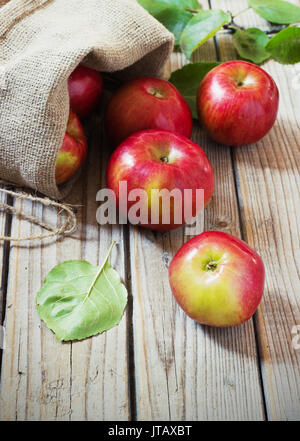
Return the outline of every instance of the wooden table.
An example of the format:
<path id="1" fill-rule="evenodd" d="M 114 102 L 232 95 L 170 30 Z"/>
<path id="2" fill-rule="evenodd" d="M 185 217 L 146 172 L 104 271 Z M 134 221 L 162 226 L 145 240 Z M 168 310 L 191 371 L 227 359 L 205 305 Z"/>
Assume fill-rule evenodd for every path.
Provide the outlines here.
<path id="1" fill-rule="evenodd" d="M 280 106 L 278 120 L 269 134 L 257 144 L 238 148 L 231 148 L 215 144 L 195 123 L 192 139 L 204 148 L 214 168 L 216 183 L 213 199 L 205 210 L 204 229 L 225 231 L 243 238 L 261 254 L 266 266 L 266 286 L 262 303 L 254 317 L 242 326 L 226 329 L 216 329 L 198 325 L 186 316 L 173 300 L 168 283 L 167 266 L 175 251 L 188 239 L 183 228 L 169 233 L 160 234 L 128 226 L 98 226 L 95 215 L 98 204 L 95 199 L 96 192 L 105 184 L 105 168 L 109 155 L 98 118 L 94 117 L 89 124 L 89 156 L 83 173 L 72 194 L 71 202 L 76 205 L 79 227 L 75 235 L 64 240 L 2 245 L 2 301 L 0 307 L 6 330 L 6 348 L 2 353 L 1 420 L 226 420 L 300 420 L 300 351 L 295 344 L 300 333 L 300 295 L 297 267 L 299 263 L 299 219 L 300 73 L 299 66 L 283 66 L 269 60 L 264 66 L 277 82 L 280 92 Z M 120 272 L 129 290 L 129 300 L 126 312 L 119 326 L 97 337 L 74 343 L 60 343 L 39 319 L 35 306 L 35 297 L 46 275 L 54 265 L 68 259 L 85 259 L 96 265 L 101 261 L 113 239 L 119 244 L 112 254 L 112 264 Z M 210 61 L 236 58 L 229 34 L 225 31 L 216 40 L 210 39 L 198 52 L 195 59 Z M 0 231 L 19 236 L 40 232 L 40 228 L 17 218 L 12 219 L 2 213 L 0 219 Z M 17 202 L 28 212 L 56 225 L 56 212 L 31 202 Z M 237 12 L 247 6 L 247 1 L 211 1 L 209 6 Z M 267 30 L 267 24 L 251 11 L 240 16 L 236 21 L 249 27 L 258 25 Z M 178 69 L 185 62 L 181 54 L 173 54 L 167 71 Z M 209 7 L 208 1 L 202 1 L 203 7 Z"/>

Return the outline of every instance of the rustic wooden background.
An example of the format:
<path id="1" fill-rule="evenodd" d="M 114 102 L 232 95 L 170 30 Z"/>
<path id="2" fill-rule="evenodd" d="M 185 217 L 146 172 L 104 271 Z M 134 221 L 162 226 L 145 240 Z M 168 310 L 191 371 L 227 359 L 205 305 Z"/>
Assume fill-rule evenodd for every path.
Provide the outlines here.
<path id="1" fill-rule="evenodd" d="M 273 129 L 263 140 L 251 146 L 232 148 L 215 145 L 195 123 L 192 139 L 204 148 L 214 168 L 216 183 L 215 194 L 204 215 L 204 228 L 222 230 L 243 238 L 261 254 L 266 266 L 266 287 L 262 303 L 254 317 L 242 326 L 228 329 L 216 329 L 198 325 L 184 314 L 173 300 L 168 283 L 167 266 L 174 253 L 189 237 L 185 236 L 184 229 L 162 234 L 127 226 L 99 227 L 94 216 L 98 205 L 95 199 L 96 192 L 105 184 L 105 169 L 109 154 L 98 118 L 94 116 L 88 125 L 89 155 L 82 177 L 73 191 L 71 202 L 77 205 L 79 228 L 74 237 L 41 243 L 1 245 L 2 275 L 0 311 L 6 330 L 6 349 L 2 351 L 1 366 L 2 370 L 0 411 L 2 420 L 290 420 L 300 420 L 300 350 L 292 347 L 293 327 L 300 324 L 299 267 L 299 234 L 300 90 L 295 81 L 300 66 L 284 66 L 269 60 L 264 66 L 277 82 L 280 92 L 280 106 L 278 119 Z M 39 319 L 35 307 L 35 296 L 49 270 L 58 263 L 71 258 L 85 259 L 96 265 L 101 261 L 113 239 L 119 243 L 112 256 L 112 262 L 122 276 L 129 290 L 129 301 L 126 313 L 119 326 L 99 336 L 80 342 L 61 344 Z M 228 31 L 223 31 L 200 48 L 194 59 L 209 61 L 235 59 L 236 55 Z M 40 228 L 0 213 L 0 231 L 19 236 L 40 232 Z M 247 0 L 202 0 L 203 7 L 220 8 L 236 13 L 247 7 Z M 30 202 L 19 202 L 26 211 L 56 225 L 57 217 L 52 210 Z M 259 26 L 270 33 L 269 25 L 250 10 L 235 20 L 246 27 Z M 182 55 L 174 53 L 167 67 L 169 72 L 182 66 L 186 61 Z M 16 203 L 8 197 L 9 204 Z"/>

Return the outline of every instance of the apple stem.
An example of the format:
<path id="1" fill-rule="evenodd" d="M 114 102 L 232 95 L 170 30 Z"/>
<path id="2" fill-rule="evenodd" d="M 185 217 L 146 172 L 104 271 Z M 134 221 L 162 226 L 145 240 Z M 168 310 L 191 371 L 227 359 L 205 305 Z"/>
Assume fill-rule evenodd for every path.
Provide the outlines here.
<path id="1" fill-rule="evenodd" d="M 215 261 L 211 261 L 207 263 L 206 266 L 206 270 L 211 271 L 213 271 L 217 269 L 217 262 Z"/>
<path id="2" fill-rule="evenodd" d="M 164 155 L 160 157 L 160 161 L 164 163 L 168 163 L 169 161 L 168 156 Z"/>
<path id="3" fill-rule="evenodd" d="M 159 90 L 155 89 L 151 89 L 150 91 L 149 89 L 149 93 L 155 97 L 159 98 L 163 98 L 164 96 Z"/>

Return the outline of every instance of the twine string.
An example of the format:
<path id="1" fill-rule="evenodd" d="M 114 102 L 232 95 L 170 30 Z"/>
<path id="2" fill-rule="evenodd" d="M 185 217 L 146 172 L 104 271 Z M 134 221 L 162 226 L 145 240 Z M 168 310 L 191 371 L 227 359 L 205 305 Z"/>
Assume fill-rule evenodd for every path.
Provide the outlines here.
<path id="1" fill-rule="evenodd" d="M 64 212 L 66 216 L 64 221 L 60 227 L 54 227 L 27 213 L 19 209 L 0 201 L 0 207 L 5 211 L 9 211 L 13 214 L 39 226 L 49 231 L 48 233 L 39 234 L 23 237 L 17 237 L 2 235 L 0 235 L 0 240 L 9 241 L 17 241 L 40 240 L 56 236 L 62 236 L 73 233 L 77 227 L 77 220 L 75 214 L 70 205 L 57 202 L 48 198 L 43 198 L 35 196 L 22 192 L 15 192 L 11 190 L 0 188 L 0 192 L 11 196 L 19 200 L 29 200 L 33 202 L 38 202 L 47 207 L 53 207 L 57 209 L 60 216 Z"/>

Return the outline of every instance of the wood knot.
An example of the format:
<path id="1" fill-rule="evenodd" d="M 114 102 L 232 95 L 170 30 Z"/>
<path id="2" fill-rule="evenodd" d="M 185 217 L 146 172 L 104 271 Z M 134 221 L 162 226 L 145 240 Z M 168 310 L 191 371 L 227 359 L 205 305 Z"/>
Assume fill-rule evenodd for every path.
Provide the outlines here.
<path id="1" fill-rule="evenodd" d="M 223 228 L 227 227 L 228 225 L 229 224 L 225 221 L 219 221 L 218 223 L 217 221 L 217 226 Z"/>
<path id="2" fill-rule="evenodd" d="M 215 224 L 217 228 L 226 229 L 230 228 L 232 224 L 232 220 L 226 216 L 222 216 L 221 218 L 217 219 L 216 220 Z"/>

